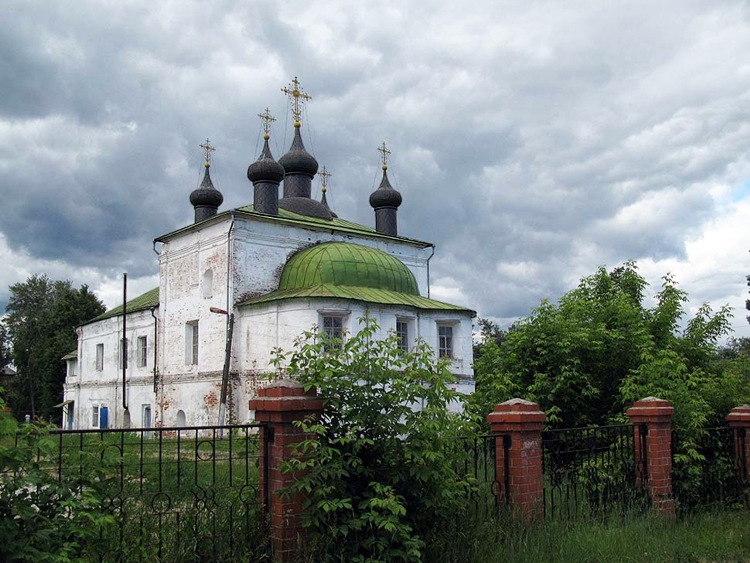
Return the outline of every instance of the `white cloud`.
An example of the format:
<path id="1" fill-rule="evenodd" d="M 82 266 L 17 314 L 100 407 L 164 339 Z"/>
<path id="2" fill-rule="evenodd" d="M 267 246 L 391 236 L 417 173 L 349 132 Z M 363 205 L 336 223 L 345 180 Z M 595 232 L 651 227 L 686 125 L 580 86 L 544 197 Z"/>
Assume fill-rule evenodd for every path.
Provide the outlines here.
<path id="1" fill-rule="evenodd" d="M 636 259 L 656 288 L 661 275 L 671 270 L 696 302 L 745 304 L 750 196 L 750 17 L 745 3 L 687 1 L 559 4 L 531 1 L 412 4 L 344 2 L 340 0 L 242 3 L 185 1 L 106 3 L 83 0 L 72 5 L 33 1 L 15 4 L 0 23 L 6 89 L 0 103 L 0 167 L 4 180 L 4 204 L 0 209 L 1 302 L 7 298 L 3 288 L 37 271 L 86 283 L 117 305 L 121 271 L 130 271 L 134 292 L 152 288 L 156 269 L 150 240 L 191 221 L 188 195 L 201 179 L 199 143 L 208 136 L 217 147 L 211 174 L 228 207 L 249 203 L 252 191 L 244 172 L 258 154 L 259 128 L 256 114 L 268 106 L 277 118 L 271 144 L 277 159 L 288 147 L 292 132 L 281 90 L 296 74 L 312 97 L 302 130 L 308 147 L 333 174 L 329 198 L 340 217 L 373 225 L 367 198 L 379 181 L 377 146 L 385 139 L 393 152 L 388 175 L 404 197 L 398 228 L 404 235 L 437 243 L 433 272 L 433 296 L 478 309 L 480 315 L 507 321 L 528 312 L 544 297 L 555 299 L 597 268 Z M 744 331 L 744 313 L 739 311 L 734 324 Z"/>

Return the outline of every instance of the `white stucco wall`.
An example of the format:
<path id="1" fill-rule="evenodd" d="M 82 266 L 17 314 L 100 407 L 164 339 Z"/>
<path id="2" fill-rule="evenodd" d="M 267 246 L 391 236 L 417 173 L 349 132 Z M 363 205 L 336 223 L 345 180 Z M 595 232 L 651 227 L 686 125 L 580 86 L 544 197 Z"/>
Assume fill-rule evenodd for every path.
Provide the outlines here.
<path id="1" fill-rule="evenodd" d="M 122 315 L 78 327 L 78 375 L 68 375 L 64 389 L 64 400 L 73 400 L 73 427 L 80 429 L 99 427 L 92 423 L 92 410 L 94 406 L 108 408 L 108 427 L 124 427 L 126 422 L 122 388 L 122 370 L 120 362 L 120 342 L 122 338 Z M 141 426 L 141 410 L 143 405 L 154 405 L 153 382 L 153 359 L 154 320 L 149 310 L 129 314 L 127 319 L 128 359 L 126 377 L 126 398 L 131 426 Z M 145 366 L 138 366 L 138 337 L 145 337 L 148 346 Z M 103 355 L 102 370 L 97 369 L 97 345 L 103 345 Z"/>

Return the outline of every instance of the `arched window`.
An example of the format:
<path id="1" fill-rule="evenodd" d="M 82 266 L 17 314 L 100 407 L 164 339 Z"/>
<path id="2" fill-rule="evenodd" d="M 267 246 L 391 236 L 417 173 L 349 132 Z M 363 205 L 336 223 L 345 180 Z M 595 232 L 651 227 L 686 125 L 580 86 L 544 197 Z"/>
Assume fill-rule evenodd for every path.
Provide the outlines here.
<path id="1" fill-rule="evenodd" d="M 186 416 L 183 410 L 178 410 L 176 417 L 176 426 L 179 427 L 185 427 L 186 425 Z"/>
<path id="2" fill-rule="evenodd" d="M 212 269 L 209 269 L 204 272 L 203 277 L 202 285 L 203 291 L 203 297 L 208 298 L 212 297 L 213 272 Z"/>

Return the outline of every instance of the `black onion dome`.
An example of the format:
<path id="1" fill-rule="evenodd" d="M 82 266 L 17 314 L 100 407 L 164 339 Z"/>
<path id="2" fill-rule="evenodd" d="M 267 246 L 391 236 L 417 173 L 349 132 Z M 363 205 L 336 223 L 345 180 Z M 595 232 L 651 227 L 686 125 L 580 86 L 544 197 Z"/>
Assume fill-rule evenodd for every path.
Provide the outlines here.
<path id="1" fill-rule="evenodd" d="M 305 150 L 300 132 L 300 127 L 295 126 L 295 136 L 289 151 L 279 159 L 279 163 L 283 166 L 286 174 L 303 174 L 313 178 L 317 172 L 318 168 L 318 163 L 316 159 Z"/>
<path id="2" fill-rule="evenodd" d="M 213 186 L 209 172 L 209 166 L 206 164 L 204 177 L 200 186 L 191 192 L 190 197 L 190 201 L 193 206 L 215 207 L 218 208 L 223 201 L 223 195 Z"/>
<path id="3" fill-rule="evenodd" d="M 333 219 L 333 214 L 327 206 L 315 200 L 305 197 L 287 197 L 279 200 L 279 208 L 301 215 L 311 217 L 318 218 L 330 221 Z"/>
<path id="4" fill-rule="evenodd" d="M 247 174 L 248 179 L 252 182 L 272 182 L 279 183 L 283 180 L 285 172 L 284 167 L 273 159 L 268 142 L 268 137 L 264 142 L 264 146 L 259 158 L 248 167 Z"/>
<path id="5" fill-rule="evenodd" d="M 373 208 L 388 207 L 397 207 L 401 205 L 402 201 L 402 197 L 400 193 L 391 186 L 387 176 L 387 172 L 384 167 L 383 173 L 383 177 L 380 185 L 370 196 L 369 200 L 370 204 Z"/>
<path id="6" fill-rule="evenodd" d="M 338 217 L 336 213 L 331 210 L 329 205 L 328 204 L 325 191 L 323 191 L 320 203 L 330 212 L 332 218 L 336 218 Z"/>

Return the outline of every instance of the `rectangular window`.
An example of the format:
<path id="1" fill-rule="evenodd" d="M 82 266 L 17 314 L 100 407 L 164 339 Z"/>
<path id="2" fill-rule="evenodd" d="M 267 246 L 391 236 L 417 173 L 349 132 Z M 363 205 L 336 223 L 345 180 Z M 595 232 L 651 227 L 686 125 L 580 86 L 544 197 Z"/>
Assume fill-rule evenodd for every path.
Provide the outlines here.
<path id="1" fill-rule="evenodd" d="M 96 371 L 103 371 L 104 355 L 104 344 L 96 344 Z"/>
<path id="2" fill-rule="evenodd" d="M 118 363 L 120 370 L 124 367 L 127 368 L 128 350 L 128 339 L 121 339 L 119 345 Z"/>
<path id="3" fill-rule="evenodd" d="M 100 415 L 99 410 L 99 406 L 93 406 L 92 409 L 92 415 L 91 426 L 94 428 L 99 428 L 99 417 Z"/>
<path id="4" fill-rule="evenodd" d="M 449 325 L 438 325 L 438 353 L 439 357 L 454 358 L 453 341 L 453 326 Z"/>
<path id="5" fill-rule="evenodd" d="M 187 322 L 186 325 L 186 334 L 185 339 L 186 351 L 186 364 L 191 365 L 198 365 L 199 337 L 199 329 L 198 320 Z"/>
<path id="6" fill-rule="evenodd" d="M 142 404 L 142 415 L 141 428 L 152 428 L 152 413 L 150 404 Z"/>
<path id="7" fill-rule="evenodd" d="M 147 337 L 145 336 L 139 336 L 137 340 L 137 363 L 138 367 L 146 367 L 147 365 L 148 352 Z"/>
<path id="8" fill-rule="evenodd" d="M 325 339 L 325 349 L 341 349 L 343 345 L 343 316 L 323 316 L 323 335 Z"/>
<path id="9" fill-rule="evenodd" d="M 409 331 L 408 322 L 404 320 L 396 320 L 396 329 L 397 343 L 398 349 L 404 352 L 408 352 L 409 348 Z"/>

